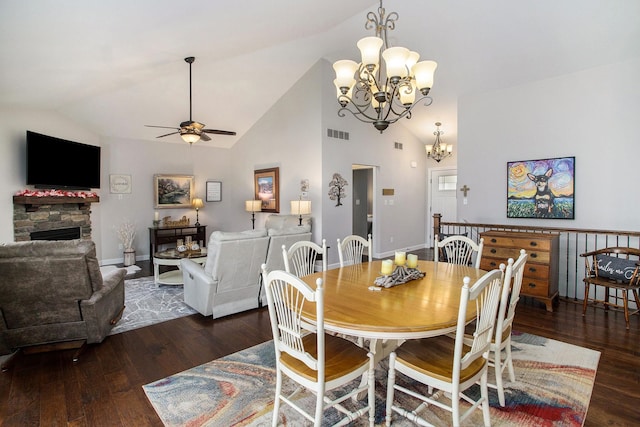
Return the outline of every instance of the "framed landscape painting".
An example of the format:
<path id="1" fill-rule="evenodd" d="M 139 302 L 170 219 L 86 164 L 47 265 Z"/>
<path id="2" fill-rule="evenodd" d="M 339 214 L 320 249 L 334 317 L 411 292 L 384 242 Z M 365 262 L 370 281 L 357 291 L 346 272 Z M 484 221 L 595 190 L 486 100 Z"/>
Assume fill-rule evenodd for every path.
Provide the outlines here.
<path id="1" fill-rule="evenodd" d="M 254 171 L 255 200 L 262 200 L 262 212 L 268 212 L 279 213 L 279 168 L 262 169 Z"/>
<path id="2" fill-rule="evenodd" d="M 507 162 L 508 184 L 507 199 L 507 218 L 535 218 L 558 219 L 575 219 L 575 214 L 574 210 L 575 206 L 574 194 L 575 186 L 575 157 L 556 158 Z"/>
<path id="3" fill-rule="evenodd" d="M 187 175 L 154 175 L 155 208 L 191 208 L 191 199 L 194 193 L 194 177 Z"/>

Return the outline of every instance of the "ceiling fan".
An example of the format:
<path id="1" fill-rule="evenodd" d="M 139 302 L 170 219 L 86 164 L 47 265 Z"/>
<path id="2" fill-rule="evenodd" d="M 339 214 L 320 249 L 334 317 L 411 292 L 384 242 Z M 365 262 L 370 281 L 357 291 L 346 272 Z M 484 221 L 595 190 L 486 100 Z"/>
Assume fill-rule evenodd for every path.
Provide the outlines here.
<path id="1" fill-rule="evenodd" d="M 170 129 L 176 129 L 176 131 L 156 137 L 158 138 L 166 137 L 170 135 L 179 134 L 185 142 L 189 142 L 191 144 L 199 140 L 208 141 L 212 139 L 206 134 L 231 135 L 236 135 L 237 132 L 213 129 L 206 129 L 204 124 L 192 120 L 192 95 L 191 72 L 191 64 L 195 61 L 195 57 L 188 57 L 184 59 L 189 65 L 189 91 L 190 111 L 189 120 L 180 123 L 179 127 L 144 125 L 150 127 Z"/>

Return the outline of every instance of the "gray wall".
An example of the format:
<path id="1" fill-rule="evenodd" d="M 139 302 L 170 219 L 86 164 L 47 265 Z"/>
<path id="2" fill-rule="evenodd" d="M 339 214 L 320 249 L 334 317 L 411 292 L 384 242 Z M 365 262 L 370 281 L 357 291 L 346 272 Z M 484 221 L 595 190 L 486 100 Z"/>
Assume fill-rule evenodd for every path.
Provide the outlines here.
<path id="1" fill-rule="evenodd" d="M 637 122 L 640 115 L 640 86 L 636 79 L 640 72 L 640 59 L 596 68 L 498 91 L 467 96 L 459 101 L 458 170 L 458 184 L 471 186 L 466 206 L 458 198 L 458 219 L 462 221 L 624 230 L 638 230 L 637 214 L 640 202 L 638 196 L 637 180 L 638 160 L 640 156 L 640 127 Z M 512 161 L 559 157 L 575 156 L 575 220 L 506 219 L 506 162 Z"/>

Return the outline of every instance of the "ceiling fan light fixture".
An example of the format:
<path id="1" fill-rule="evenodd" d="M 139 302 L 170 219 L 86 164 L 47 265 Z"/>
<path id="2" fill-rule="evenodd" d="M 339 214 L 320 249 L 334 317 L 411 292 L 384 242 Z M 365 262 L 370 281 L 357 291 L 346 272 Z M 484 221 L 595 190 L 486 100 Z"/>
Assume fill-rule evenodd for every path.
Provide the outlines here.
<path id="1" fill-rule="evenodd" d="M 193 133 L 187 132 L 189 133 L 182 133 L 181 131 L 181 136 L 184 141 L 189 143 L 190 144 L 191 144 L 200 140 L 200 135 Z"/>

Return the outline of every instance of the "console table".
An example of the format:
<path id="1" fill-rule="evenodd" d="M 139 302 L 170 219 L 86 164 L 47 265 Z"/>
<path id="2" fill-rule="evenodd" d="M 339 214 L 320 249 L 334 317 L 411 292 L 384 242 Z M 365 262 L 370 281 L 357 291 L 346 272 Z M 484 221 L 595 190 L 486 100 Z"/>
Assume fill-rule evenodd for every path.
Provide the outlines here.
<path id="1" fill-rule="evenodd" d="M 167 244 L 175 244 L 180 239 L 184 240 L 186 236 L 191 236 L 193 241 L 200 243 L 202 240 L 202 247 L 206 247 L 206 225 L 201 225 L 197 226 L 193 225 L 178 227 L 149 227 L 150 251 L 150 258 L 157 252 L 160 245 Z"/>

